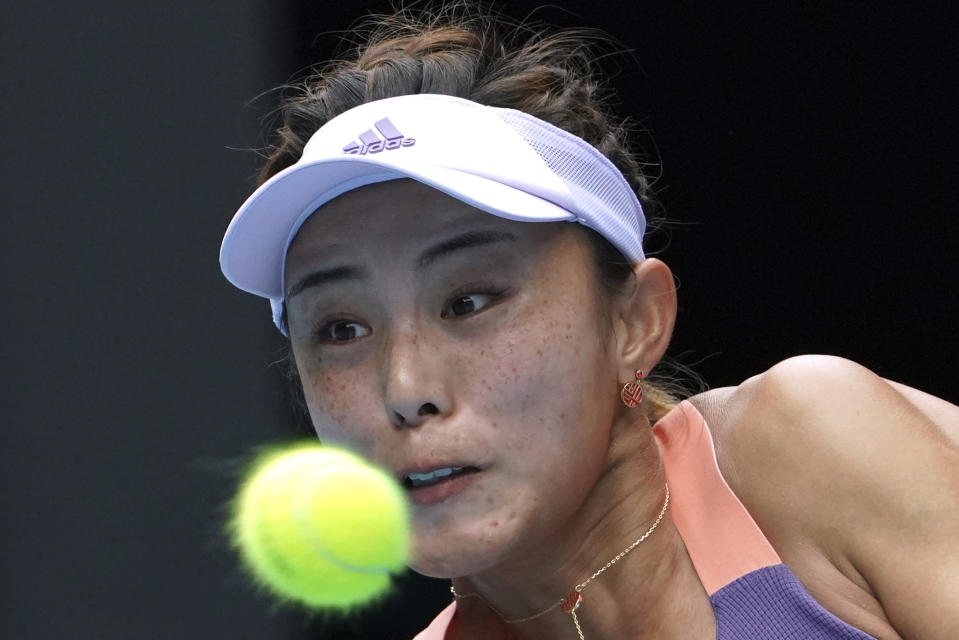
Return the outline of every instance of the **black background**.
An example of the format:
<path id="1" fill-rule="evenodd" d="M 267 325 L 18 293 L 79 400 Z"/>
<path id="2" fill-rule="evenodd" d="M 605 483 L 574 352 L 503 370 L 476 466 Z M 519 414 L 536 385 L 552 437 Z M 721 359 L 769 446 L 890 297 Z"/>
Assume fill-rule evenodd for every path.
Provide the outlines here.
<path id="1" fill-rule="evenodd" d="M 3 134 L 2 265 L 4 298 L 2 468 L 0 472 L 0 636 L 7 638 L 207 638 L 408 637 L 447 601 L 444 584 L 409 579 L 384 612 L 330 628 L 295 611 L 277 610 L 246 587 L 219 531 L 238 465 L 255 445 L 297 436 L 277 358 L 281 347 L 264 302 L 231 289 L 219 273 L 216 250 L 229 218 L 251 187 L 260 118 L 275 106 L 275 92 L 256 98 L 336 47 L 336 35 L 374 3 L 267 1 L 127 3 L 113 0 L 93 3 L 17 2 L 0 9 Z M 946 9 L 887 3 L 785 2 L 759 9 L 725 3 L 569 3 L 534 13 L 555 24 L 601 26 L 635 52 L 608 63 L 622 108 L 649 129 L 663 168 L 659 186 L 670 216 L 681 223 L 662 255 L 680 279 L 681 314 L 672 350 L 715 386 L 734 384 L 787 356 L 807 352 L 833 353 L 858 360 L 881 374 L 957 401 L 956 282 L 956 24 Z M 519 18 L 539 5 L 523 1 L 503 6 Z"/>

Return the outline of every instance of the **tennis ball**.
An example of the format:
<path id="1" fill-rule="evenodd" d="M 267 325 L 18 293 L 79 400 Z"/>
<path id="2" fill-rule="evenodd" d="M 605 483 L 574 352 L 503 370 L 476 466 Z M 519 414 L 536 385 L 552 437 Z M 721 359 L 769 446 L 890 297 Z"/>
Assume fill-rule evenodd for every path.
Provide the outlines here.
<path id="1" fill-rule="evenodd" d="M 282 601 L 290 601 L 311 607 L 346 611 L 368 603 L 385 594 L 391 583 L 390 574 L 403 571 L 408 551 L 409 529 L 406 497 L 398 483 L 386 473 L 348 452 L 311 443 L 265 453 L 255 461 L 234 502 L 229 531 L 245 566 L 256 584 Z"/>

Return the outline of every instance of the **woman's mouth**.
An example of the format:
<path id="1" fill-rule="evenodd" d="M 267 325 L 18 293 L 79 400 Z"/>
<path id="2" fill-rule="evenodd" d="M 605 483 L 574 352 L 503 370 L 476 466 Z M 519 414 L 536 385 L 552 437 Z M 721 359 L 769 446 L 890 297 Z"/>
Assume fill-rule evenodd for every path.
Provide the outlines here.
<path id="1" fill-rule="evenodd" d="M 412 502 L 418 504 L 426 504 L 440 501 L 460 491 L 472 480 L 471 476 L 481 470 L 471 466 L 454 467 L 442 467 L 424 473 L 411 472 L 404 475 L 402 482 L 408 493 Z"/>
<path id="2" fill-rule="evenodd" d="M 432 485 L 462 474 L 479 471 L 474 467 L 464 466 L 466 467 L 446 467 L 440 468 L 424 473 L 407 473 L 403 479 L 404 486 L 409 489 Z"/>

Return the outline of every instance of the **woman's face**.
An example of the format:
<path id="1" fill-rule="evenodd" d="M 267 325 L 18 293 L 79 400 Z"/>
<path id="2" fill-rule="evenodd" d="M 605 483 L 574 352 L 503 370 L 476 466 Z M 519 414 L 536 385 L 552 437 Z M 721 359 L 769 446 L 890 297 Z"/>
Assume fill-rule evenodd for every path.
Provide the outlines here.
<path id="1" fill-rule="evenodd" d="M 287 310 L 292 346 L 314 428 L 325 443 L 345 446 L 381 465 L 407 485 L 411 501 L 414 546 L 410 567 L 428 575 L 449 577 L 484 571 L 527 552 L 562 529 L 579 507 L 604 467 L 617 391 L 617 374 L 601 299 L 585 235 L 571 223 L 522 223 L 494 217 L 412 180 L 395 180 L 352 191 L 323 206 L 301 229 L 288 253 L 286 266 Z"/>

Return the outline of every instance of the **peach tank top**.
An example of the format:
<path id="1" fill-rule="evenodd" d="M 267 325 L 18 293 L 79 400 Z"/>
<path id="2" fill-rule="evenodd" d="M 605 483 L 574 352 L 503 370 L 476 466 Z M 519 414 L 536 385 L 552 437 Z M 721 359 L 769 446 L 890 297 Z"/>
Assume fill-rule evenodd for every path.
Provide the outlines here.
<path id="1" fill-rule="evenodd" d="M 655 424 L 654 434 L 663 458 L 671 495 L 670 513 L 701 581 L 710 598 L 717 621 L 717 640 L 868 640 L 872 637 L 840 620 L 815 601 L 780 558 L 723 477 L 719 469 L 710 431 L 703 417 L 691 403 L 685 400 Z M 413 640 L 443 640 L 457 609 L 454 600 Z"/>

